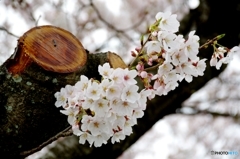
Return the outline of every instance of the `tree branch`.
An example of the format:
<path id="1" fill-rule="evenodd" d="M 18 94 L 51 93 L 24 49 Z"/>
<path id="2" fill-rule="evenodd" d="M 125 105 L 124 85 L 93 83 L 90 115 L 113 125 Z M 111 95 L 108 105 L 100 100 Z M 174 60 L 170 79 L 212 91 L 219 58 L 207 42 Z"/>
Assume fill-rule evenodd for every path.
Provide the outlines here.
<path id="1" fill-rule="evenodd" d="M 239 119 L 240 117 L 239 115 L 234 115 L 230 113 L 223 113 L 207 110 L 209 109 L 204 110 L 201 110 L 197 108 L 192 108 L 188 107 L 187 109 L 191 109 L 191 113 L 187 113 L 183 110 L 187 107 L 182 107 L 184 108 L 178 109 L 177 113 L 183 114 L 185 115 L 189 115 L 204 114 L 209 114 L 213 116 L 214 117 L 220 117 L 218 116 L 225 117 L 229 117 L 237 119 Z"/>
<path id="2" fill-rule="evenodd" d="M 117 32 L 117 33 L 121 33 L 124 36 L 130 41 L 134 41 L 131 37 L 126 34 L 126 31 L 130 30 L 138 26 L 144 21 L 145 17 L 146 16 L 142 16 L 138 22 L 127 28 L 123 29 L 118 29 L 113 25 L 106 20 L 102 16 L 98 9 L 97 8 L 94 4 L 92 0 L 90 0 L 90 6 L 94 9 L 100 20 L 104 23 L 111 29 Z"/>
<path id="3" fill-rule="evenodd" d="M 56 135 L 52 137 L 45 142 L 44 142 L 35 148 L 34 148 L 30 150 L 21 152 L 20 154 L 22 157 L 26 157 L 38 151 L 40 151 L 40 150 L 54 141 L 60 138 L 60 137 L 64 137 L 73 135 L 73 133 L 71 129 L 71 126 L 68 127 Z"/>
<path id="4" fill-rule="evenodd" d="M 12 33 L 7 29 L 4 27 L 0 26 L 0 30 L 4 31 L 8 34 L 16 38 L 18 38 L 20 37 Z"/>

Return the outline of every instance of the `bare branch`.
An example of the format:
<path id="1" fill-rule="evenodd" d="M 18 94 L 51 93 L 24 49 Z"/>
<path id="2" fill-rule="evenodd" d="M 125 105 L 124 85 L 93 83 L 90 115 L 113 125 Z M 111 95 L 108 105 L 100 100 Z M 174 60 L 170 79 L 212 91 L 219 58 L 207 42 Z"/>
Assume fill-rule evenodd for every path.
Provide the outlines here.
<path id="1" fill-rule="evenodd" d="M 35 26 L 38 26 L 38 23 L 41 17 L 41 14 L 35 22 Z"/>
<path id="2" fill-rule="evenodd" d="M 134 41 L 131 37 L 126 34 L 126 31 L 130 30 L 138 26 L 144 21 L 145 17 L 146 16 L 142 16 L 140 20 L 136 23 L 129 27 L 124 29 L 118 29 L 113 25 L 106 20 L 104 18 L 99 11 L 95 5 L 94 5 L 92 0 L 90 2 L 90 6 L 94 9 L 100 20 L 104 23 L 110 28 L 114 30 L 119 33 L 120 33 L 125 36 L 125 37 L 131 41 Z"/>
<path id="3" fill-rule="evenodd" d="M 207 109 L 205 110 L 201 110 L 197 108 L 191 108 L 187 107 L 189 109 L 191 109 L 191 113 L 187 113 L 182 109 L 187 108 L 185 107 L 184 107 L 180 109 L 176 112 L 178 113 L 186 115 L 190 115 L 203 114 L 209 114 L 215 117 L 221 116 L 222 117 L 229 117 L 239 119 L 240 117 L 240 116 L 236 114 L 237 115 L 234 115 L 230 113 L 223 113 L 219 112 L 211 111 Z"/>
<path id="4" fill-rule="evenodd" d="M 37 147 L 30 150 L 25 151 L 21 152 L 21 154 L 20 155 L 24 157 L 28 156 L 40 150 L 54 141 L 61 137 L 71 136 L 73 133 L 71 128 L 73 127 L 71 126 L 68 127 L 64 130 L 59 133 L 48 140 Z"/>
<path id="5" fill-rule="evenodd" d="M 112 29 L 118 32 L 124 33 L 124 32 L 132 29 L 140 25 L 144 20 L 145 16 L 142 16 L 140 20 L 139 18 L 139 21 L 131 26 L 127 28 L 123 29 L 118 29 L 113 25 L 104 19 L 97 8 L 93 3 L 92 0 L 90 2 L 90 6 L 92 6 L 92 7 L 96 12 L 100 20 L 102 21 Z"/>
<path id="6" fill-rule="evenodd" d="M 8 34 L 16 38 L 18 38 L 20 37 L 12 33 L 7 29 L 4 27 L 0 26 L 0 30 L 4 31 Z"/>

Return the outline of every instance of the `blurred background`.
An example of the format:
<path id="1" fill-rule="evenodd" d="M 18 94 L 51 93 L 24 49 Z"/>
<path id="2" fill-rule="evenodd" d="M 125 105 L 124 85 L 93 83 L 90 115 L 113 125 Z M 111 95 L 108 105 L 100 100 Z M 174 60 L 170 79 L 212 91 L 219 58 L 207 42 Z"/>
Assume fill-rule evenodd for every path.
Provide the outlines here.
<path id="1" fill-rule="evenodd" d="M 132 60 L 130 55 L 132 50 L 140 46 L 140 36 L 146 33 L 149 25 L 154 22 L 156 13 L 160 11 L 170 11 L 176 14 L 178 19 L 181 23 L 180 34 L 186 35 L 192 30 L 197 30 L 197 35 L 204 41 L 217 35 L 221 32 L 226 34 L 230 40 L 221 42 L 226 46 L 230 48 L 239 44 L 240 27 L 236 23 L 240 18 L 240 4 L 237 0 L 230 2 L 213 0 L 209 2 L 205 0 L 147 0 L 143 1 L 133 0 L 73 0 L 69 1 L 65 0 L 50 0 L 46 1 L 38 0 L 0 0 L 0 65 L 14 52 L 19 37 L 32 27 L 44 25 L 54 25 L 68 30 L 78 38 L 86 49 L 93 53 L 112 51 L 120 55 L 127 64 Z M 212 155 L 210 151 L 235 151 L 240 153 L 240 92 L 240 55 L 235 55 L 233 61 L 216 77 L 207 82 L 201 89 L 197 90 L 175 110 L 173 114 L 166 114 L 165 116 L 159 117 L 159 121 L 135 143 L 124 152 L 118 159 L 186 159 L 190 158 L 201 159 L 224 158 L 240 158 L 240 155 Z M 50 150 L 59 143 L 55 142 L 38 152 L 26 158 L 29 159 L 38 159 L 57 158 Z M 230 16 L 234 16 L 235 22 L 229 20 Z"/>

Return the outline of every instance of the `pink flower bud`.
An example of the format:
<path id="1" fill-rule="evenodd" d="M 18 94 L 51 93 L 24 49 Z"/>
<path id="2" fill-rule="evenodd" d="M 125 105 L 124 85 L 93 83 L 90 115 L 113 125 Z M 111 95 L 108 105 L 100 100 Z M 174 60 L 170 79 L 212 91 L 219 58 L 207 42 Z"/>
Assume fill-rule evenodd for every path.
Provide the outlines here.
<path id="1" fill-rule="evenodd" d="M 138 63 L 136 67 L 137 71 L 141 71 L 140 72 L 144 70 L 144 65 L 142 63 Z"/>
<path id="2" fill-rule="evenodd" d="M 143 78 L 147 78 L 148 76 L 147 72 L 146 71 L 142 71 L 140 74 L 141 77 Z"/>
<path id="3" fill-rule="evenodd" d="M 136 57 L 138 55 L 133 51 L 131 51 L 131 56 Z"/>

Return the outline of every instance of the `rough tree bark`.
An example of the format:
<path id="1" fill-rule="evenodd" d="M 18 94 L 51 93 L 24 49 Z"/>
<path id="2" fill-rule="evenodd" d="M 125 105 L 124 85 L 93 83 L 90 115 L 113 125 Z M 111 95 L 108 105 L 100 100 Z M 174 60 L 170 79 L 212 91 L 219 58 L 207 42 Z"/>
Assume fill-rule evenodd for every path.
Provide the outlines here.
<path id="1" fill-rule="evenodd" d="M 75 80 L 68 81 L 69 77 L 73 78 L 73 74 L 62 74 L 46 71 L 34 64 L 21 75 L 22 79 L 20 83 L 18 78 L 13 77 L 6 72 L 5 65 L 2 65 L 0 69 L 0 150 L 2 158 L 24 158 L 20 154 L 21 152 L 32 149 L 67 127 L 66 116 L 60 114 L 58 109 L 54 106 L 55 100 L 53 94 L 66 84 L 74 84 Z M 185 82 L 181 83 L 177 89 L 171 92 L 166 96 L 159 97 L 152 101 L 148 101 L 148 107 L 143 118 L 138 120 L 138 125 L 134 126 L 133 134 L 120 143 L 113 145 L 110 143 L 99 148 L 91 148 L 86 145 L 77 145 L 68 149 L 63 149 L 61 153 L 56 149 L 51 150 L 56 156 L 51 158 L 83 158 L 83 159 L 100 157 L 115 158 L 119 155 L 136 141 L 160 119 L 169 114 L 175 113 L 177 109 L 181 107 L 181 103 L 193 93 L 199 89 L 211 79 L 219 75 L 222 70 L 218 71 L 214 68 L 208 66 L 203 77 L 194 78 L 193 82 L 189 84 Z M 235 22 L 228 19 L 232 17 L 240 18 L 240 12 L 238 8 L 240 4 L 238 0 L 235 0 L 228 3 L 222 0 L 202 0 L 200 6 L 196 9 L 191 11 L 187 22 L 191 28 L 195 24 L 196 29 L 202 43 L 220 34 L 225 33 L 226 37 L 220 41 L 224 46 L 231 47 L 239 44 L 240 25 Z M 84 74 L 90 77 L 97 77 L 97 65 L 102 64 L 108 61 L 106 54 L 88 54 L 88 58 L 86 68 L 83 72 L 74 75 L 74 77 Z M 201 56 L 210 59 L 212 49 L 201 50 Z M 186 32 L 189 30 L 182 28 L 181 32 Z M 35 72 L 33 74 L 28 72 Z"/>
<path id="2" fill-rule="evenodd" d="M 58 91 L 67 84 L 73 85 L 80 79 L 80 75 L 85 75 L 100 80 L 98 72 L 98 66 L 103 64 L 109 62 L 112 67 L 126 67 L 119 56 L 111 52 L 95 54 L 90 54 L 86 52 L 79 41 L 71 34 L 60 28 L 49 26 L 42 26 L 33 28 L 24 34 L 18 41 L 18 45 L 15 52 L 0 68 L 0 103 L 1 107 L 0 120 L 0 151 L 4 158 L 21 158 L 27 154 L 19 154 L 23 151 L 30 150 L 39 145 L 67 127 L 66 116 L 61 114 L 58 109 L 54 106 L 55 100 L 54 93 Z"/>

